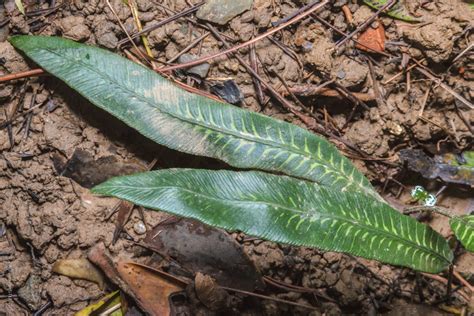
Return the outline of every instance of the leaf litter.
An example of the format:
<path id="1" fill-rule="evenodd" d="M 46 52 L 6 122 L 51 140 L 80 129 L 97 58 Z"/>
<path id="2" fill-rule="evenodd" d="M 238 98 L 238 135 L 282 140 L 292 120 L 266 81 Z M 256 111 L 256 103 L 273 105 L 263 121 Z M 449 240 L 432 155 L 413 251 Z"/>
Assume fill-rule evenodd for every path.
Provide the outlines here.
<path id="1" fill-rule="evenodd" d="M 215 278 L 220 285 L 250 291 L 263 286 L 260 273 L 241 246 L 226 232 L 189 219 L 181 219 L 173 217 L 156 226 L 149 232 L 143 242 L 146 247 L 155 251 L 166 259 L 171 258 L 177 262 L 187 277 L 192 277 L 197 273 L 203 273 Z"/>
<path id="2" fill-rule="evenodd" d="M 105 280 L 103 275 L 101 271 L 99 270 L 85 258 L 80 259 L 65 259 L 59 260 L 55 262 L 52 268 L 52 272 L 53 272 L 73 278 L 78 278 L 83 279 L 97 283 L 100 288 L 104 290 L 105 284 Z"/>
<path id="3" fill-rule="evenodd" d="M 151 315 L 170 315 L 171 310 L 170 303 L 170 297 L 171 295 L 184 290 L 185 282 L 180 282 L 175 278 L 171 278 L 166 274 L 148 267 L 130 262 L 118 262 L 116 266 L 119 275 L 127 284 L 130 289 L 138 300 L 137 303 L 146 312 Z"/>
<path id="4" fill-rule="evenodd" d="M 403 161 L 407 163 L 409 169 L 419 173 L 424 177 L 430 179 L 440 179 L 447 183 L 463 184 L 469 186 L 474 186 L 474 175 L 473 152 L 465 152 L 458 155 L 452 154 L 436 155 L 433 159 L 420 150 L 411 150 L 407 149 L 400 152 L 400 156 Z"/>
<path id="5" fill-rule="evenodd" d="M 15 191 L 14 198 L 5 203 L 7 217 L 2 217 L 9 227 L 18 227 L 12 236 L 18 235 L 19 240 L 31 242 L 40 259 L 50 266 L 64 250 L 70 251 L 85 250 L 98 241 L 111 241 L 105 236 L 113 234 L 113 225 L 101 226 L 104 209 L 110 210 L 116 201 L 100 202 L 83 192 L 79 186 L 72 187 L 67 180 L 52 184 L 51 178 L 45 175 L 53 174 L 50 157 L 46 155 L 38 156 L 29 162 L 21 161 L 9 153 L 2 153 L 10 166 L 6 169 L 12 186 L 18 188 L 24 188 L 27 183 L 29 190 L 39 186 L 46 190 L 44 194 L 37 190 L 47 203 L 45 208 L 32 204 L 29 212 L 21 206 L 30 199 L 23 191 Z M 320 286 L 324 288 L 325 284 L 333 284 L 334 273 L 338 273 L 346 268 L 356 272 L 345 282 L 352 279 L 353 289 L 348 290 L 338 284 L 338 290 L 330 293 L 341 293 L 338 305 L 323 304 L 322 311 L 340 311 L 338 306 L 343 306 L 352 293 L 360 289 L 354 277 L 360 274 L 357 267 L 354 271 L 350 260 L 340 256 L 336 261 L 330 256 L 321 254 L 316 251 L 296 250 L 286 247 L 276 247 L 272 244 L 250 239 L 237 233 L 235 237 L 241 242 L 263 272 L 293 284 L 301 284 L 312 287 Z M 377 158 L 390 156 L 389 147 L 383 144 L 390 142 L 395 144 L 406 141 L 405 132 L 395 137 L 388 133 L 377 134 L 373 131 L 383 130 L 384 120 L 410 128 L 406 132 L 411 134 L 417 143 L 433 144 L 442 138 L 442 130 L 427 122 L 418 121 L 413 124 L 411 119 L 419 113 L 420 107 L 414 102 L 413 114 L 407 105 L 412 99 L 424 95 L 425 89 L 412 83 L 410 94 L 405 97 L 405 91 L 393 90 L 387 100 L 389 107 L 373 108 L 369 117 L 356 117 L 355 122 L 372 122 L 368 124 L 356 124 L 357 128 L 350 129 L 346 136 L 369 152 L 376 153 Z M 46 144 L 66 153 L 66 157 L 71 157 L 75 146 L 84 141 L 83 147 L 91 151 L 103 153 L 103 148 L 116 148 L 117 137 L 105 140 L 99 135 L 90 133 L 91 128 L 83 128 L 94 114 L 85 114 L 74 105 L 77 101 L 67 97 L 70 91 L 60 91 L 53 96 L 58 108 L 48 116 L 45 122 L 35 122 L 37 115 L 33 120 L 33 130 L 44 130 L 46 138 L 42 138 L 40 133 L 34 132 L 21 148 L 30 150 L 35 156 L 41 152 L 40 148 Z M 433 29 L 445 30 L 445 35 L 420 38 L 408 34 L 410 42 L 414 44 L 413 50 L 421 56 L 426 55 L 431 58 L 437 58 L 437 62 L 448 62 L 448 57 L 433 48 L 437 42 L 443 44 L 437 46 L 456 55 L 458 47 L 464 48 L 461 40 L 453 47 L 446 45 L 459 31 L 434 20 L 434 29 L 422 28 L 423 34 L 430 35 Z M 87 38 L 98 41 L 99 45 L 108 41 L 107 37 L 116 37 L 121 38 L 122 34 L 109 27 L 116 21 L 104 17 L 105 13 L 92 6 L 73 3 L 71 7 L 71 14 L 90 14 L 97 17 L 99 23 L 95 25 L 84 23 L 85 32 L 81 31 L 81 36 L 87 33 Z M 443 122 L 444 113 L 439 115 L 437 104 L 442 104 L 450 120 L 454 122 L 456 135 L 460 141 L 458 145 L 463 146 L 462 141 L 469 137 L 469 133 L 464 124 L 456 115 L 450 116 L 452 110 L 448 107 L 453 101 L 439 90 L 430 95 L 424 114 L 431 122 Z M 13 289 L 20 287 L 28 274 L 31 268 L 22 270 L 17 267 L 29 267 L 31 260 L 28 249 L 20 247 L 14 250 L 16 259 L 11 261 L 14 268 L 7 276 L 16 276 L 9 279 Z M 240 71 L 234 72 L 235 67 L 221 63 L 212 68 L 210 75 L 226 77 L 235 76 L 237 84 L 242 88 L 248 105 L 255 109 L 261 109 L 249 95 L 248 78 Z M 244 27 L 259 23 L 263 23 L 273 15 L 265 12 L 274 12 L 270 2 L 261 3 L 256 1 L 259 19 L 248 23 L 247 16 L 238 17 L 230 26 L 235 27 L 240 33 L 229 35 L 236 38 L 247 36 Z M 38 291 L 52 292 L 50 285 L 61 286 L 66 283 L 73 291 L 69 293 L 82 293 L 80 297 L 75 296 L 71 301 L 87 297 L 102 298 L 90 287 L 83 291 L 73 283 L 67 283 L 62 279 L 53 278 L 44 280 Z M 183 48 L 179 43 L 181 37 L 168 30 L 168 34 L 158 36 L 160 52 L 173 57 L 177 49 Z M 452 25 L 463 25 L 461 10 L 449 8 L 446 1 L 440 1 L 437 5 L 427 4 L 427 8 L 434 14 L 453 17 Z M 281 68 L 283 63 L 291 63 L 285 54 L 281 62 L 276 55 L 274 59 L 265 58 L 273 53 L 272 46 L 266 45 L 264 53 L 259 53 L 259 58 Z M 66 314 L 71 311 L 71 306 L 77 310 L 87 304 L 77 303 L 63 306 L 59 296 L 54 296 L 55 304 L 54 309 Z M 333 115 L 337 124 L 343 125 L 346 121 L 342 115 L 332 112 L 334 110 L 342 111 L 338 102 L 328 103 L 329 121 Z M 386 288 L 375 280 L 374 287 L 366 290 L 375 295 L 375 299 L 384 301 Z M 295 119 L 289 115 L 283 114 L 270 102 L 265 111 L 266 115 L 275 115 L 291 121 Z M 338 15 L 333 9 L 332 12 L 324 13 L 330 21 L 342 28 L 348 27 L 337 19 Z M 161 12 L 140 3 L 140 15 L 150 12 L 161 18 Z M 53 231 L 60 228 L 56 236 L 61 236 L 57 241 L 39 233 L 43 229 Z M 266 303 L 264 309 L 291 312 L 285 307 Z M 15 18 L 12 27 L 16 30 L 25 31 L 22 19 Z M 2 308 L 14 314 L 22 311 L 11 306 L 2 299 Z M 282 74 L 287 79 L 295 76 L 290 67 L 282 67 Z M 76 197 L 74 190 L 80 195 L 82 205 L 90 205 L 79 208 L 71 203 Z M 356 302 L 356 309 L 367 311 L 371 305 L 367 302 Z M 389 42 L 399 39 L 393 36 L 393 24 L 387 30 L 386 36 Z M 120 144 L 119 159 L 125 162 L 129 155 Z M 7 72 L 21 71 L 10 64 L 12 58 L 8 57 L 6 66 L 11 69 Z M 124 251 L 123 240 L 120 240 L 113 250 L 119 252 Z M 64 202 L 56 203 L 57 195 L 54 191 L 64 193 Z M 170 9 L 179 10 L 186 8 L 184 3 L 176 2 L 176 6 Z M 393 271 L 382 268 L 380 275 L 390 276 Z M 453 76 L 454 84 L 462 90 L 463 83 Z M 277 11 L 288 12 L 291 8 L 283 6 L 276 6 Z M 304 296 L 292 295 L 292 300 L 308 300 Z M 67 207 L 71 207 L 67 211 L 68 217 L 61 217 L 60 213 Z M 50 221 L 56 216 L 66 225 L 60 226 L 58 222 Z M 18 170 L 26 174 L 25 178 L 10 170 Z M 395 75 L 400 69 L 389 70 L 390 76 Z M 203 44 L 203 50 L 211 48 L 213 44 Z M 372 138 L 362 140 L 360 135 L 371 135 Z M 393 52 L 393 44 L 389 43 L 387 47 L 389 52 Z M 178 22 L 165 29 L 177 29 Z M 464 72 L 460 78 L 469 78 L 469 72 Z M 401 77 L 401 81 L 397 83 L 396 88 L 403 84 L 405 78 Z M 129 225 L 124 228 L 135 237 Z M 436 284 L 428 283 L 432 290 L 437 289 Z M 78 238 L 83 239 L 88 236 L 84 243 L 77 243 Z M 322 82 L 314 79 L 313 88 Z M 132 153 L 143 156 L 141 152 L 132 149 Z M 421 8 L 422 12 L 430 17 L 431 13 Z M 47 221 L 38 221 L 39 213 Z M 360 7 L 350 7 L 353 12 L 360 10 Z M 63 20 L 63 15 L 59 10 L 58 20 Z M 458 69 L 462 69 L 464 62 L 460 60 Z M 88 228 L 74 230 L 75 225 Z M 382 267 L 370 266 L 375 272 Z M 130 137 L 130 143 L 136 142 L 136 138 Z M 55 33 L 53 25 L 48 32 Z M 81 107 L 93 110 L 82 103 Z M 47 302 L 46 298 L 42 296 L 42 303 Z M 132 215 L 131 224 L 136 220 Z M 234 26 L 237 22 L 241 22 L 240 26 Z M 9 90 L 12 85 L 8 85 L 5 90 Z M 71 36 L 77 35 L 71 30 Z M 100 225 L 98 229 L 94 229 L 95 225 Z M 72 117 L 68 111 L 75 113 Z M 154 222 L 162 220 L 157 217 Z M 0 24 L 4 20 L 0 16 Z M 30 226 L 34 230 L 26 230 Z M 9 188 L 7 194 L 12 194 Z M 2 48 L 7 44 L 1 43 Z M 366 172 L 371 173 L 370 167 Z M 104 233 L 97 233 L 100 229 Z M 60 138 L 68 140 L 63 142 Z M 29 217 L 31 221 L 24 220 Z M 333 266 L 339 262 L 338 267 Z M 172 11 L 166 11 L 169 15 Z M 439 143 L 443 147 L 445 143 Z M 33 174 L 38 175 L 34 179 Z M 287 295 L 280 293 L 276 295 Z"/>

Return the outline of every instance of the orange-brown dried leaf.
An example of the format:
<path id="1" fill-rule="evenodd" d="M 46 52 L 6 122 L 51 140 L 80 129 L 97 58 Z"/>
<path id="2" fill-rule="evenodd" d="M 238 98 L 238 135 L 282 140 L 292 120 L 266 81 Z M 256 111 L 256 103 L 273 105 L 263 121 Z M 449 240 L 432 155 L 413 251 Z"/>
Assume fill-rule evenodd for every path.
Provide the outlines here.
<path id="1" fill-rule="evenodd" d="M 371 52 L 384 52 L 385 44 L 385 31 L 382 23 L 378 22 L 377 28 L 369 27 L 359 36 L 358 41 L 356 48 L 366 51 Z"/>
<path id="2" fill-rule="evenodd" d="M 174 293 L 182 291 L 185 285 L 184 282 L 172 278 L 163 272 L 146 266 L 130 262 L 119 262 L 116 267 L 117 270 L 122 280 L 126 282 L 135 295 L 141 308 L 149 315 L 170 315 L 171 309 L 169 303 L 169 296 Z"/>

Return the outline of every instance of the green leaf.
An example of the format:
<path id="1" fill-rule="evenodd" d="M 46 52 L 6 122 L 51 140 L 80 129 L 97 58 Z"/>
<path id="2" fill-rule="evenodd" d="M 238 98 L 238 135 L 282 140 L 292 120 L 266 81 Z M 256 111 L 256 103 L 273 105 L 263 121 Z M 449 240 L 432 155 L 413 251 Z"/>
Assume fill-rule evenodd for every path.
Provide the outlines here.
<path id="1" fill-rule="evenodd" d="M 455 235 L 460 241 L 465 248 L 469 251 L 474 252 L 474 215 L 465 215 L 467 216 L 454 217 L 450 219 L 450 226 Z"/>
<path id="2" fill-rule="evenodd" d="M 51 74 L 58 77 L 97 106 L 107 111 L 155 142 L 182 152 L 221 159 L 234 167 L 258 169 L 283 173 L 313 181 L 342 190 L 360 191 L 380 199 L 368 180 L 344 157 L 327 141 L 297 126 L 187 92 L 150 70 L 108 51 L 55 37 L 15 36 L 10 42 Z"/>
<path id="3" fill-rule="evenodd" d="M 386 14 L 391 17 L 401 20 L 409 22 L 419 22 L 420 20 L 419 18 L 412 16 L 406 8 L 401 2 L 400 0 L 396 0 L 398 1 Z M 363 2 L 367 5 L 377 10 L 381 9 L 384 6 L 388 3 L 388 0 L 364 0 Z"/>
<path id="4" fill-rule="evenodd" d="M 25 10 L 23 5 L 22 0 L 15 0 L 15 3 L 19 11 L 24 15 L 25 15 Z"/>
<path id="5" fill-rule="evenodd" d="M 320 248 L 324 250 L 344 252 L 359 256 L 432 273 L 438 273 L 447 267 L 452 259 L 452 253 L 445 239 L 430 228 L 407 216 L 402 215 L 387 204 L 358 193 L 337 191 L 328 189 L 315 183 L 284 176 L 280 176 L 259 172 L 243 172 L 182 169 L 170 169 L 114 178 L 92 189 L 94 193 L 117 197 L 145 207 L 164 211 L 180 216 L 193 218 L 210 225 L 230 230 L 239 230 L 251 235 L 277 242 Z"/>

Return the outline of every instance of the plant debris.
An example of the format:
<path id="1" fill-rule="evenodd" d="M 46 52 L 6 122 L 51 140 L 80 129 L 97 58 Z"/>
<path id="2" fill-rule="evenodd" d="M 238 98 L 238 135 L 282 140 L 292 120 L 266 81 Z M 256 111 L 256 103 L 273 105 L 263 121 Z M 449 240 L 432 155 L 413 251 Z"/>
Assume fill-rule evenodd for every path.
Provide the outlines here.
<path id="1" fill-rule="evenodd" d="M 115 176 L 130 174 L 143 170 L 143 167 L 139 165 L 130 163 L 124 163 L 120 161 L 114 156 L 99 157 L 96 161 L 89 152 L 81 149 L 76 149 L 70 159 L 66 163 L 61 155 L 56 154 L 53 159 L 55 168 L 59 175 L 70 178 L 85 188 L 90 188 Z"/>
<path id="2" fill-rule="evenodd" d="M 244 96 L 240 89 L 234 80 L 226 80 L 221 83 L 219 82 L 211 85 L 211 90 L 214 94 L 218 96 L 227 102 L 231 104 L 239 104 L 244 100 Z"/>
<path id="3" fill-rule="evenodd" d="M 84 258 L 80 259 L 64 259 L 56 261 L 52 269 L 53 272 L 73 278 L 78 278 L 90 281 L 96 283 L 100 289 L 104 289 L 105 281 L 103 275 L 89 260 Z"/>
<path id="4" fill-rule="evenodd" d="M 409 22 L 420 22 L 421 19 L 412 15 L 407 9 L 404 4 L 405 0 L 391 0 L 397 3 L 388 10 L 387 15 L 397 19 L 403 20 Z M 388 0 L 364 0 L 363 2 L 369 6 L 375 9 L 379 10 L 389 2 Z"/>
<path id="5" fill-rule="evenodd" d="M 358 37 L 358 43 L 356 44 L 356 48 L 366 51 L 371 52 L 383 52 L 385 49 L 385 33 L 383 25 L 380 21 L 375 23 L 378 25 L 375 27 L 370 27 L 365 31 Z"/>
<path id="6" fill-rule="evenodd" d="M 202 63 L 202 64 L 185 69 L 186 73 L 195 75 L 199 77 L 200 78 L 206 78 L 210 68 L 210 65 L 207 63 Z M 178 62 L 182 64 L 195 60 L 199 57 L 191 54 L 184 54 L 179 57 Z"/>
<path id="7" fill-rule="evenodd" d="M 191 277 L 196 273 L 201 273 L 209 275 L 216 279 L 220 285 L 227 286 L 249 291 L 262 286 L 261 276 L 254 264 L 243 251 L 242 247 L 226 232 L 189 219 L 181 219 L 173 218 L 154 227 L 147 235 L 144 242 L 149 248 L 155 250 L 159 253 L 170 257 L 177 261 L 184 268 L 192 273 L 185 276 Z"/>
<path id="8" fill-rule="evenodd" d="M 459 155 L 448 154 L 442 155 L 438 155 L 433 158 L 429 157 L 421 150 L 416 150 L 406 149 L 401 151 L 400 152 L 400 158 L 407 163 L 408 168 L 413 171 L 418 172 L 424 177 L 430 179 L 434 179 L 438 178 L 447 183 L 453 183 L 474 186 L 474 164 L 472 164 L 472 152 Z"/>
<path id="9" fill-rule="evenodd" d="M 130 262 L 119 262 L 116 267 L 119 275 L 128 285 L 130 289 L 135 295 L 141 308 L 150 315 L 170 315 L 171 308 L 170 305 L 170 296 L 174 293 L 183 291 L 186 283 L 178 281 L 176 278 L 172 278 L 160 271 L 145 266 Z"/>
<path id="10" fill-rule="evenodd" d="M 197 296 L 202 303 L 211 310 L 215 311 L 224 309 L 229 306 L 229 301 L 230 297 L 228 293 L 224 290 L 209 276 L 205 275 L 201 273 L 197 273 L 194 281 L 195 289 Z"/>
<path id="11" fill-rule="evenodd" d="M 412 198 L 426 206 L 432 206 L 436 205 L 437 201 L 437 200 L 436 196 L 432 194 L 427 192 L 422 186 L 416 186 L 411 192 L 411 194 Z"/>
<path id="12" fill-rule="evenodd" d="M 122 316 L 123 314 L 121 308 L 121 296 L 119 291 L 115 291 L 105 296 L 98 301 L 90 305 L 76 313 L 75 316 L 88 316 L 97 315 L 101 313 L 107 312 L 107 315 L 114 316 Z"/>

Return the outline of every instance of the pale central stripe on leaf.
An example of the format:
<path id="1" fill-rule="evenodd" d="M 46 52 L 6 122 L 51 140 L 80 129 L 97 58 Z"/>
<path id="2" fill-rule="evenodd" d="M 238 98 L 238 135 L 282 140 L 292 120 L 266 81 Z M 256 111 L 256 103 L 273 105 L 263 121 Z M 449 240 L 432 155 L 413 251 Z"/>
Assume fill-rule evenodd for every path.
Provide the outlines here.
<path id="1" fill-rule="evenodd" d="M 218 158 L 236 167 L 259 169 L 280 172 L 344 190 L 356 190 L 380 198 L 365 177 L 327 141 L 297 126 L 187 92 L 148 69 L 107 51 L 59 38 L 18 36 L 13 38 L 11 42 L 49 72 L 61 79 L 96 105 L 109 112 L 154 141 L 171 148 L 192 154 Z"/>
<path id="2" fill-rule="evenodd" d="M 451 262 L 452 254 L 445 240 L 430 228 L 407 216 L 402 215 L 386 204 L 369 198 L 359 193 L 350 193 L 331 190 L 317 184 L 284 176 L 279 176 L 258 172 L 242 172 L 181 169 L 170 169 L 117 178 L 110 180 L 94 189 L 96 193 L 115 196 L 143 206 L 197 219 L 211 225 L 231 230 L 240 230 L 248 234 L 273 241 L 320 248 L 324 250 L 339 251 L 434 273 L 442 270 Z"/>

